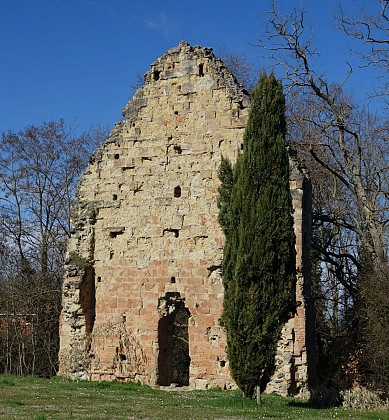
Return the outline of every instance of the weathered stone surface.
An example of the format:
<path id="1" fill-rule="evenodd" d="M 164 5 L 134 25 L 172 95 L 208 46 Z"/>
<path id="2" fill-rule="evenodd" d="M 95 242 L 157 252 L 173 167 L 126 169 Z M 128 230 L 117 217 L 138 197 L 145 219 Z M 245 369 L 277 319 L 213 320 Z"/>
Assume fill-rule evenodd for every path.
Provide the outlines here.
<path id="1" fill-rule="evenodd" d="M 199 388 L 215 387 L 230 388 L 236 386 L 230 376 L 226 350 L 225 332 L 219 324 L 223 302 L 223 287 L 220 275 L 224 238 L 217 220 L 218 170 L 222 154 L 234 161 L 240 150 L 250 103 L 249 96 L 208 48 L 192 47 L 184 41 L 153 63 L 145 76 L 145 83 L 123 109 L 124 119 L 116 124 L 108 140 L 92 155 L 89 166 L 80 183 L 74 210 L 73 231 L 68 247 L 69 259 L 64 282 L 60 337 L 60 374 L 97 380 L 138 380 L 145 384 L 166 386 L 174 383 Z M 286 325 L 280 342 L 275 375 L 268 388 L 277 393 L 302 393 L 307 387 L 307 355 L 309 328 L 309 295 L 310 198 L 309 180 L 296 160 L 291 159 L 291 189 L 294 202 L 298 282 L 296 296 L 300 304 L 298 312 Z M 177 370 L 188 370 L 177 378 Z"/>

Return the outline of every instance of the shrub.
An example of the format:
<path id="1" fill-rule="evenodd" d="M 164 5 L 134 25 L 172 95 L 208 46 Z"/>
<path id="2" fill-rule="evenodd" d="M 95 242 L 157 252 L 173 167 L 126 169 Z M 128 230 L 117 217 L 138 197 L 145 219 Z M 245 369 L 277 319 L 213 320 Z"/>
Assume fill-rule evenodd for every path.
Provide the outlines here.
<path id="1" fill-rule="evenodd" d="M 363 387 L 358 387 L 341 392 L 342 402 L 343 407 L 357 409 L 371 410 L 374 409 L 389 409 L 389 399 L 384 400 L 380 395 Z"/>

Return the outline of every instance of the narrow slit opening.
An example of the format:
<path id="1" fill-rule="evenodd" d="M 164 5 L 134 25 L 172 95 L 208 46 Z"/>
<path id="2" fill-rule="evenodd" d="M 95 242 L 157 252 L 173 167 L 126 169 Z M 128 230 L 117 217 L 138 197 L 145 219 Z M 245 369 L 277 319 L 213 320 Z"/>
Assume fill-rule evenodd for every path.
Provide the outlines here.
<path id="1" fill-rule="evenodd" d="M 202 77 L 204 76 L 204 64 L 199 64 L 199 76 Z"/>

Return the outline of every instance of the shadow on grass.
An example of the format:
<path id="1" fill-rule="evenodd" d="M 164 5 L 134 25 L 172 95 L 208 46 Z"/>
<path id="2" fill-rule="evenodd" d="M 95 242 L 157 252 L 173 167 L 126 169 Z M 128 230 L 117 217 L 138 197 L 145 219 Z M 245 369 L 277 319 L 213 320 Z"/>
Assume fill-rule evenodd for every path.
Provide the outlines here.
<path id="1" fill-rule="evenodd" d="M 293 400 L 288 403 L 288 406 L 300 408 L 315 409 L 329 409 L 341 406 L 341 400 L 340 396 L 338 392 L 322 392 L 320 393 L 313 394 L 310 400 L 306 401 Z"/>

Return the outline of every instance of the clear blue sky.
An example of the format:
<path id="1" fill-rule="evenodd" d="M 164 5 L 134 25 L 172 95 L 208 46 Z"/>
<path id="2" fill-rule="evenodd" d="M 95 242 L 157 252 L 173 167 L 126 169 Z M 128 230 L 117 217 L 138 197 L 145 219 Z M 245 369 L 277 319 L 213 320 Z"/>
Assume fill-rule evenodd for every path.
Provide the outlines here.
<path id="1" fill-rule="evenodd" d="M 232 53 L 247 55 L 256 66 L 261 67 L 267 64 L 260 60 L 261 51 L 254 45 L 265 24 L 265 17 L 261 14 L 270 8 L 270 0 L 248 0 L 244 1 L 220 0 L 198 0 L 192 1 L 162 0 L 0 0 L 0 131 L 18 131 L 30 124 L 38 125 L 51 119 L 64 118 L 66 123 L 84 131 L 97 123 L 110 128 L 121 116 L 121 111 L 131 95 L 130 88 L 135 82 L 137 74 L 143 74 L 154 60 L 161 56 L 166 50 L 185 40 L 191 44 L 212 47 L 216 51 L 222 46 Z M 311 0 L 303 3 L 315 27 L 318 45 L 323 56 L 320 60 L 324 70 L 333 81 L 340 81 L 345 69 L 343 63 L 347 45 L 331 23 L 331 13 L 337 8 L 338 0 Z M 343 0 L 347 7 L 353 5 L 354 0 Z M 355 79 L 353 88 L 358 89 L 361 80 Z"/>

